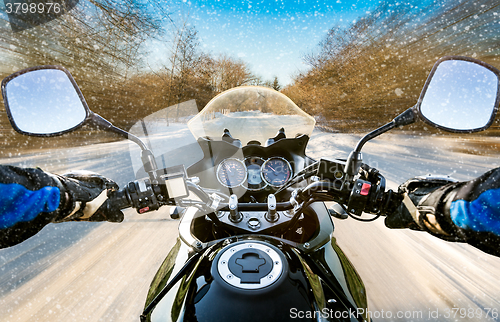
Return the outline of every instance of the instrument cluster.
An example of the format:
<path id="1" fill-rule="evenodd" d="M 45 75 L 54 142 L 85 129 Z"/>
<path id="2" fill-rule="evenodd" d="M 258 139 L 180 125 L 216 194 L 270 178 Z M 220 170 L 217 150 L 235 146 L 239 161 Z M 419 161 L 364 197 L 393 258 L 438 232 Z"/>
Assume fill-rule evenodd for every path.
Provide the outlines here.
<path id="1" fill-rule="evenodd" d="M 240 186 L 244 186 L 251 191 L 257 191 L 265 188 L 269 186 L 277 188 L 285 184 L 292 176 L 292 169 L 289 162 L 285 159 L 281 157 L 272 157 L 265 160 L 259 157 L 252 156 L 242 160 L 235 158 L 228 158 L 219 163 L 216 172 L 217 179 L 221 185 L 230 188 L 234 188 Z"/>

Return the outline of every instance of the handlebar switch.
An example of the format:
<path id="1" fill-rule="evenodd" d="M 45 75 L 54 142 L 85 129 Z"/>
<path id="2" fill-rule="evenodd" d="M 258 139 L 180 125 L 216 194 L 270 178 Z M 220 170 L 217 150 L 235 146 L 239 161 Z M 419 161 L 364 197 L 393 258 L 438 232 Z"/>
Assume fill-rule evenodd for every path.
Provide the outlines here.
<path id="1" fill-rule="evenodd" d="M 128 187 L 128 194 L 133 205 L 139 213 L 143 214 L 142 213 L 158 209 L 159 205 L 151 184 L 148 178 L 144 180 L 137 180 L 129 183 L 127 189 Z"/>
<path id="2" fill-rule="evenodd" d="M 348 207 L 349 212 L 353 213 L 359 216 L 362 212 L 366 205 L 369 198 L 370 190 L 372 186 L 370 182 L 361 179 L 357 179 L 355 182 L 350 195 L 347 207 Z"/>

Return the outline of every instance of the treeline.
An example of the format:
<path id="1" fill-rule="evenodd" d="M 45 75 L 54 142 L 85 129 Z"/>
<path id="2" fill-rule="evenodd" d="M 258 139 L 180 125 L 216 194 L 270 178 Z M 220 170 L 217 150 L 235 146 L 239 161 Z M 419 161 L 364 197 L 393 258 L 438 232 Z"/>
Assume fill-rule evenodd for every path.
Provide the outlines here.
<path id="1" fill-rule="evenodd" d="M 311 115 L 315 115 L 320 122 L 336 130 L 343 131 L 363 131 L 376 128 L 391 120 L 394 116 L 415 104 L 429 72 L 437 58 L 448 55 L 458 55 L 474 57 L 500 68 L 500 2 L 491 0 L 450 0 L 434 2 L 422 7 L 397 1 L 383 2 L 378 8 L 360 19 L 347 28 L 334 27 L 330 29 L 315 51 L 305 56 L 304 61 L 310 66 L 310 70 L 295 77 L 292 84 L 282 91 Z"/>
<path id="2" fill-rule="evenodd" d="M 5 15 L 0 17 L 0 77 L 3 78 L 15 71 L 35 65 L 62 65 L 71 72 L 82 91 L 90 108 L 119 127 L 127 129 L 137 120 L 158 110 L 186 100 L 195 99 L 200 109 L 217 94 L 232 87 L 249 84 L 273 86 L 271 81 L 265 82 L 253 74 L 245 62 L 224 55 L 214 56 L 201 51 L 196 29 L 187 22 L 172 21 L 170 9 L 165 2 L 145 1 L 83 0 L 70 12 L 51 22 L 19 32 L 13 32 Z M 58 146 L 67 141 L 69 145 L 90 144 L 96 141 L 113 139 L 114 135 L 84 127 L 77 132 L 55 139 L 33 138 L 19 135 L 11 129 L 4 109 L 0 109 L 0 155 L 7 156 L 28 150 Z M 160 53 L 164 62 L 163 66 L 148 67 L 146 60 L 151 40 L 167 43 L 170 49 Z"/>

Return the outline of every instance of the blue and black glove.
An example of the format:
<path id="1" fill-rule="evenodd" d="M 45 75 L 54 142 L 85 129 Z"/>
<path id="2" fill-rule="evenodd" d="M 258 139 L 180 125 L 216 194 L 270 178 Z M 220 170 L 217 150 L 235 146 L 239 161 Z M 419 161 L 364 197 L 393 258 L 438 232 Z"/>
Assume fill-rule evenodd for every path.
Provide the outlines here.
<path id="1" fill-rule="evenodd" d="M 399 186 L 398 193 L 403 195 L 403 201 L 396 210 L 386 215 L 385 224 L 388 228 L 408 228 L 416 230 L 424 230 L 446 239 L 449 234 L 441 226 L 447 220 L 444 220 L 444 200 L 447 196 L 447 193 L 455 188 L 457 181 L 446 177 L 426 176 L 411 178 L 403 184 Z"/>
<path id="2" fill-rule="evenodd" d="M 409 180 L 399 187 L 399 193 L 405 197 L 399 207 L 387 214 L 385 223 L 388 228 L 409 228 L 426 231 L 435 236 L 448 241 L 465 242 L 495 256 L 500 256 L 500 167 L 489 171 L 475 179 L 463 182 L 457 182 L 447 178 L 425 177 L 418 177 Z"/>
<path id="3" fill-rule="evenodd" d="M 113 209 L 107 200 L 108 193 L 119 188 L 113 181 L 94 173 L 86 172 L 75 172 L 62 176 L 50 174 L 38 169 L 9 166 L 0 166 L 0 248 L 8 247 L 19 243 L 36 234 L 46 225 L 53 222 L 76 221 L 102 221 L 121 222 L 124 218 L 122 212 L 118 209 Z"/>
<path id="4" fill-rule="evenodd" d="M 105 177 L 95 173 L 87 171 L 74 171 L 57 177 L 61 183 L 65 192 L 66 202 L 61 211 L 53 222 L 70 221 L 100 221 L 119 222 L 123 221 L 124 217 L 123 213 L 118 209 L 113 209 L 108 201 L 108 192 L 120 189 L 115 182 Z"/>

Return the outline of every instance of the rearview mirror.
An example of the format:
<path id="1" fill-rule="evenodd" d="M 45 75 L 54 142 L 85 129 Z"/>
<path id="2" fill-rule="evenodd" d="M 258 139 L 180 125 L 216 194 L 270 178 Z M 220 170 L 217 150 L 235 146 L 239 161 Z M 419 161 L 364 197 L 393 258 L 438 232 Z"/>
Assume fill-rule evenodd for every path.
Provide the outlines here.
<path id="1" fill-rule="evenodd" d="M 9 120 L 16 131 L 22 134 L 37 136 L 50 136 L 59 135 L 73 130 L 82 125 L 89 116 L 90 112 L 81 92 L 69 71 L 60 66 L 38 66 L 19 71 L 5 78 L 2 82 L 2 93 Z"/>
<path id="2" fill-rule="evenodd" d="M 494 120 L 499 102 L 499 78 L 500 72 L 496 68 L 478 60 L 466 57 L 454 56 L 446 56 L 436 62 L 424 86 L 417 105 L 420 117 L 429 124 L 441 129 L 454 132 L 476 132 L 488 128 Z"/>

